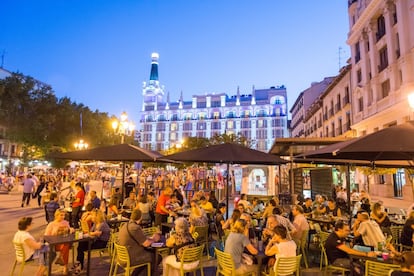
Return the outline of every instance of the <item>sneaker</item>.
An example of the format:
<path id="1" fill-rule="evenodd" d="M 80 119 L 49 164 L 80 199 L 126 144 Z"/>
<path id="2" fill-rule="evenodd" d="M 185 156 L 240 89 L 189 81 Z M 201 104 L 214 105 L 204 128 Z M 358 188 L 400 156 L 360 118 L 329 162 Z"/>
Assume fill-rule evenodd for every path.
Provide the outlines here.
<path id="1" fill-rule="evenodd" d="M 76 261 L 70 270 L 71 270 L 72 273 L 74 271 L 81 268 L 81 265 L 79 261 Z"/>

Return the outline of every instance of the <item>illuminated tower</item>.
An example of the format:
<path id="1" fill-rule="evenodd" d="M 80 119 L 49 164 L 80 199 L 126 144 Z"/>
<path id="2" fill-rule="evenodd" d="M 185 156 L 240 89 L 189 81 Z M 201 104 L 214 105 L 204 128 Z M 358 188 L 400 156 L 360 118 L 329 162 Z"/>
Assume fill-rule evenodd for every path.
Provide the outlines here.
<path id="1" fill-rule="evenodd" d="M 149 82 L 147 84 L 144 80 L 143 85 L 142 94 L 143 98 L 143 102 L 142 111 L 146 111 L 157 110 L 157 105 L 164 102 L 163 95 L 164 97 L 164 86 L 161 86 L 159 82 L 158 69 L 158 65 L 159 53 L 152 53 L 151 58 L 152 59 L 151 64 L 151 69 Z"/>

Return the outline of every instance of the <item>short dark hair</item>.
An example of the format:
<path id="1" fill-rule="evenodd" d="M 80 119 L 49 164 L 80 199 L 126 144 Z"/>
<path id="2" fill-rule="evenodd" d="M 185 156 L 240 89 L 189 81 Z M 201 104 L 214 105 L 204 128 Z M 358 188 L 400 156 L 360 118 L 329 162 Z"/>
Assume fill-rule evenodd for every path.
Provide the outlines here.
<path id="1" fill-rule="evenodd" d="M 18 230 L 25 230 L 29 227 L 28 226 L 32 224 L 32 217 L 24 217 L 20 219 L 18 223 Z"/>
<path id="2" fill-rule="evenodd" d="M 277 215 L 281 215 L 282 213 L 282 212 L 281 208 L 277 207 L 275 207 L 272 212 L 272 214 Z"/>
<path id="3" fill-rule="evenodd" d="M 286 239 L 287 235 L 287 231 L 286 227 L 285 227 L 281 225 L 277 225 L 274 229 L 275 230 L 273 230 L 275 234 L 279 235 L 282 239 Z"/>
<path id="4" fill-rule="evenodd" d="M 59 196 L 58 195 L 56 192 L 52 192 L 50 195 L 50 201 L 52 201 Z"/>
<path id="5" fill-rule="evenodd" d="M 334 230 L 337 231 L 340 229 L 342 229 L 349 224 L 347 223 L 346 222 L 342 220 L 338 220 L 335 224 Z"/>
<path id="6" fill-rule="evenodd" d="M 218 209 L 221 209 L 222 207 L 226 207 L 226 204 L 224 203 L 219 203 L 218 205 Z"/>

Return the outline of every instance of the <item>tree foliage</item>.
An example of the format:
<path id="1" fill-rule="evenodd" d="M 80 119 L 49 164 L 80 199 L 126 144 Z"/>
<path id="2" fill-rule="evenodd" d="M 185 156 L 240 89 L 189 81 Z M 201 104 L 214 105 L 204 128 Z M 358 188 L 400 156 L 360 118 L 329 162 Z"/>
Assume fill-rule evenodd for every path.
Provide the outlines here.
<path id="1" fill-rule="evenodd" d="M 5 138 L 18 143 L 23 144 L 23 159 L 29 159 L 41 156 L 51 151 L 62 150 L 73 150 L 75 141 L 79 139 L 81 135 L 81 121 L 80 116 L 82 116 L 82 138 L 92 146 L 105 145 L 115 143 L 119 137 L 115 137 L 110 126 L 110 118 L 107 113 L 97 111 L 91 111 L 88 107 L 70 100 L 70 98 L 65 97 L 58 99 L 50 86 L 34 79 L 35 78 L 18 73 L 13 73 L 10 77 L 0 80 L 0 124 L 4 126 L 6 130 Z"/>

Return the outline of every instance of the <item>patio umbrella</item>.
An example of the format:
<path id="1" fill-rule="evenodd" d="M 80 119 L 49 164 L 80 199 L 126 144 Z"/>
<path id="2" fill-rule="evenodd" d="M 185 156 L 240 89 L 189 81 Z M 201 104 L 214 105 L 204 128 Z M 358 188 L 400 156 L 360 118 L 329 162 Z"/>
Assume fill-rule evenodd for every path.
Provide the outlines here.
<path id="1" fill-rule="evenodd" d="M 147 150 L 130 144 L 117 144 L 115 145 L 105 146 L 88 149 L 84 150 L 74 151 L 62 153 L 52 153 L 47 157 L 59 159 L 78 160 L 88 160 L 111 161 L 122 161 L 122 183 L 121 187 L 122 193 L 122 198 L 124 193 L 125 171 L 125 161 L 150 162 L 155 162 L 157 158 L 164 156 L 159 153 L 154 151 Z"/>
<path id="2" fill-rule="evenodd" d="M 296 156 L 299 158 L 311 158 L 333 159 L 350 160 L 363 160 L 372 162 L 379 161 L 393 160 L 394 161 L 414 161 L 414 144 L 413 140 L 414 134 L 414 122 L 408 122 L 403 124 L 386 128 L 368 135 L 347 141 L 336 143 L 308 153 L 303 154 Z"/>
<path id="3" fill-rule="evenodd" d="M 277 156 L 262 152 L 257 150 L 251 149 L 241 145 L 232 143 L 225 143 L 223 144 L 213 145 L 202 148 L 195 149 L 177 153 L 176 154 L 168 155 L 159 159 L 187 162 L 221 163 L 227 164 L 227 172 L 229 172 L 229 164 L 253 164 L 274 165 L 287 163 L 287 161 Z M 227 173 L 226 201 L 227 207 L 229 204 L 229 192 L 228 188 L 229 178 L 229 173 Z M 227 209 L 227 218 L 228 216 L 228 207 Z"/>

